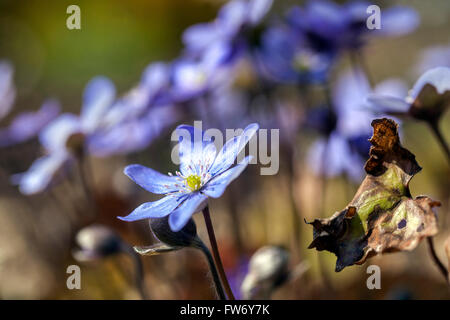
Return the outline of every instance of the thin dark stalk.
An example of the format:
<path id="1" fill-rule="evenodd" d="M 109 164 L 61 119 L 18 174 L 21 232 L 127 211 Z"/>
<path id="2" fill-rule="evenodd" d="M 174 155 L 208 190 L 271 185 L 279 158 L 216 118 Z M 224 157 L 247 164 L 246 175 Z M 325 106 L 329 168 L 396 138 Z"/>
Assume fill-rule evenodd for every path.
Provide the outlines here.
<path id="1" fill-rule="evenodd" d="M 326 186 L 327 182 L 325 170 L 326 164 L 326 155 L 328 151 L 328 142 L 323 151 L 321 162 L 320 190 L 320 208 L 319 210 L 321 219 L 325 216 L 325 212 L 326 190 Z M 329 292 L 334 293 L 335 291 L 330 279 L 329 278 L 327 272 L 325 268 L 323 259 L 321 254 L 318 251 L 318 260 L 320 272 L 324 283 Z"/>
<path id="2" fill-rule="evenodd" d="M 229 300 L 235 300 L 235 298 L 232 291 L 226 276 L 220 256 L 215 235 L 214 230 L 212 223 L 208 205 L 203 210 L 203 214 L 208 234 L 211 245 L 213 257 L 221 280 Z"/>
<path id="3" fill-rule="evenodd" d="M 84 156 L 82 156 L 77 159 L 77 163 L 79 174 L 82 189 L 85 196 L 87 200 L 91 205 L 94 213 L 93 220 L 97 217 L 98 213 L 97 203 L 93 194 L 93 190 L 90 187 L 87 176 L 91 174 L 85 170 L 85 166 L 87 165 Z"/>
<path id="4" fill-rule="evenodd" d="M 325 286 L 330 292 L 334 292 L 334 288 L 329 277 L 325 268 L 324 262 L 321 254 L 318 251 L 318 260 L 320 272 Z M 320 185 L 321 183 L 321 192 L 320 190 L 321 196 L 321 203 L 320 207 L 321 207 L 319 212 L 321 212 L 320 216 L 323 218 L 324 216 L 325 207 L 324 203 L 325 199 L 325 191 L 326 187 L 325 176 L 324 178 L 322 175 Z"/>
<path id="5" fill-rule="evenodd" d="M 438 141 L 441 147 L 445 153 L 447 158 L 447 161 L 450 162 L 450 150 L 449 146 L 445 140 L 438 126 L 438 123 L 436 122 L 431 121 L 429 122 L 428 122 L 431 129 Z"/>
<path id="6" fill-rule="evenodd" d="M 295 197 L 295 172 L 293 155 L 293 151 L 287 155 L 289 163 L 288 167 L 288 173 L 289 195 L 289 199 L 291 206 L 293 229 L 294 246 L 292 248 L 295 253 L 295 255 L 301 258 L 300 246 L 301 238 L 300 225 L 301 227 L 301 214 L 296 202 Z"/>
<path id="7" fill-rule="evenodd" d="M 214 260 L 209 249 L 206 247 L 202 241 L 200 241 L 194 246 L 198 249 L 202 251 L 205 256 L 207 260 L 208 264 L 215 286 L 216 291 L 218 296 L 219 296 L 220 300 L 227 300 L 223 287 L 220 281 L 219 275 L 216 267 L 214 263 Z"/>
<path id="8" fill-rule="evenodd" d="M 124 243 L 121 244 L 122 248 L 122 251 L 129 255 L 132 259 L 134 266 L 135 285 L 138 290 L 142 300 L 147 300 L 148 296 L 145 289 L 144 280 L 144 273 L 142 261 L 140 255 L 137 253 L 135 251 L 132 247 Z"/>
<path id="9" fill-rule="evenodd" d="M 323 218 L 325 214 L 326 188 L 326 157 L 328 150 L 329 135 L 326 142 L 320 161 L 320 181 L 319 179 L 320 186 L 320 198 L 319 202 L 320 204 L 318 212 L 319 212 L 321 218 Z M 330 292 L 334 292 L 334 289 L 325 269 L 324 262 L 321 255 L 318 251 L 317 255 L 319 268 L 322 279 L 325 286 Z M 334 108 L 331 90 L 329 81 L 324 83 L 323 89 L 325 97 L 329 110 L 333 110 Z"/>
<path id="10" fill-rule="evenodd" d="M 447 283 L 450 285 L 448 270 L 440 260 L 437 255 L 435 251 L 433 240 L 433 238 L 431 237 L 427 237 L 427 241 L 429 250 L 431 254 L 432 258 L 434 262 L 438 268 L 440 272 L 444 277 Z"/>

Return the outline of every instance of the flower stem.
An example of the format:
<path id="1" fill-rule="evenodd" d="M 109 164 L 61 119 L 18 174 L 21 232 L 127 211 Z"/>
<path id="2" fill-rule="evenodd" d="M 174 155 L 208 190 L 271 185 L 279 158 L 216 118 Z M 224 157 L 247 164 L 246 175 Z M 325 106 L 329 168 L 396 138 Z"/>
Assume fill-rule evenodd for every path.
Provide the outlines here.
<path id="1" fill-rule="evenodd" d="M 428 122 L 430 127 L 432 130 L 440 145 L 446 154 L 447 158 L 447 159 L 450 163 L 450 150 L 449 146 L 445 140 L 438 126 L 438 125 L 437 121 L 431 121 L 429 122 Z"/>
<path id="2" fill-rule="evenodd" d="M 144 281 L 144 274 L 142 261 L 139 255 L 132 247 L 125 243 L 121 243 L 121 247 L 122 251 L 129 255 L 132 258 L 134 266 L 135 276 L 135 283 L 136 287 L 138 290 L 142 300 L 147 300 L 148 296 L 145 290 Z"/>
<path id="3" fill-rule="evenodd" d="M 226 276 L 221 259 L 219 253 L 216 239 L 212 223 L 208 205 L 203 210 L 203 214 L 207 230 L 211 245 L 213 257 L 221 280 L 229 300 L 235 300 L 235 298 L 232 291 Z"/>
<path id="4" fill-rule="evenodd" d="M 446 268 L 440 260 L 437 255 L 435 251 L 433 240 L 433 238 L 431 237 L 427 237 L 427 241 L 429 250 L 431 254 L 433 260 L 436 265 L 439 269 L 439 270 L 444 277 L 447 283 L 450 285 L 449 278 L 448 270 Z"/>
<path id="5" fill-rule="evenodd" d="M 87 160 L 85 156 L 81 156 L 77 158 L 77 162 L 80 179 L 82 189 L 85 196 L 88 202 L 92 205 L 94 213 L 92 219 L 95 220 L 98 214 L 98 209 L 96 201 L 89 183 L 87 178 L 90 174 L 92 172 L 86 170 L 85 167 L 87 164 Z"/>
<path id="6" fill-rule="evenodd" d="M 319 181 L 320 185 L 320 199 L 319 204 L 320 202 L 319 213 L 321 218 L 325 218 L 325 212 L 326 208 L 325 204 L 326 198 L 327 180 L 326 173 L 326 167 L 327 163 L 326 158 L 327 152 L 329 152 L 329 138 L 327 138 L 327 142 L 320 160 L 321 162 L 321 173 Z M 335 294 L 335 290 L 333 284 L 328 276 L 327 271 L 325 267 L 325 263 L 321 254 L 317 251 L 318 262 L 320 273 L 324 284 L 329 293 L 333 295 Z"/>
<path id="7" fill-rule="evenodd" d="M 226 297 L 222 284 L 220 281 L 219 275 L 212 256 L 210 251 L 201 240 L 197 243 L 195 247 L 202 251 L 206 258 L 208 263 L 209 268 L 211 272 L 217 293 L 221 301 L 222 300 L 227 300 Z"/>
<path id="8" fill-rule="evenodd" d="M 289 200 L 291 207 L 292 220 L 293 228 L 293 246 L 294 256 L 300 260 L 301 256 L 301 251 L 300 247 L 301 239 L 301 232 L 300 228 L 301 224 L 301 213 L 296 202 L 295 195 L 295 175 L 296 173 L 294 161 L 294 151 L 292 150 L 289 152 L 287 152 L 288 172 L 289 196 Z"/>

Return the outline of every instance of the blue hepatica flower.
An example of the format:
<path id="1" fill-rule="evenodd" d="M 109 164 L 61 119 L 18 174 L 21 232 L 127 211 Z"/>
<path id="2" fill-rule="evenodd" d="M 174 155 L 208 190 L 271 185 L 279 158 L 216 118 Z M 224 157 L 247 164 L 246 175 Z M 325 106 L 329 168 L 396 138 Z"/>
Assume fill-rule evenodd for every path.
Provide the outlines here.
<path id="1" fill-rule="evenodd" d="M 439 120 L 441 116 L 450 105 L 450 68 L 446 67 L 438 67 L 427 71 L 417 80 L 413 87 L 409 92 L 408 96 L 399 97 L 388 94 L 374 94 L 369 96 L 368 101 L 374 109 L 393 115 L 408 115 L 414 118 L 434 123 Z"/>
<path id="2" fill-rule="evenodd" d="M 251 39 L 250 35 L 252 30 L 259 25 L 272 6 L 272 0 L 234 0 L 225 4 L 220 10 L 216 19 L 212 22 L 193 25 L 186 30 L 183 35 L 183 41 L 186 47 L 187 52 L 196 55 L 212 55 L 211 51 L 215 52 L 213 55 L 220 58 L 220 63 L 229 63 L 248 49 Z"/>
<path id="3" fill-rule="evenodd" d="M 202 209 L 206 204 L 208 197 L 218 198 L 223 194 L 227 186 L 241 174 L 251 160 L 251 156 L 247 156 L 237 165 L 233 166 L 237 156 L 260 127 L 256 124 L 249 124 L 241 135 L 229 140 L 217 154 L 213 139 L 197 128 L 185 125 L 178 126 L 176 131 L 180 139 L 179 145 L 180 171 L 175 175 L 165 175 L 144 166 L 135 164 L 126 167 L 124 173 L 136 183 L 148 191 L 157 194 L 165 194 L 163 198 L 157 201 L 144 203 L 127 216 L 118 218 L 127 221 L 132 221 L 150 218 L 160 218 L 169 215 L 169 225 L 174 232 L 182 229 L 194 213 Z"/>
<path id="4" fill-rule="evenodd" d="M 168 99 L 167 92 L 169 87 L 170 77 L 170 67 L 162 63 L 154 63 L 147 67 L 139 84 L 122 97 L 116 101 L 104 117 L 104 125 L 96 131 L 89 141 L 89 152 L 94 155 L 102 157 L 114 154 L 121 154 L 133 152 L 141 150 L 145 148 L 165 129 L 177 121 L 179 116 L 175 107 Z"/>
<path id="5" fill-rule="evenodd" d="M 309 44 L 303 33 L 299 33 L 293 28 L 283 25 L 278 25 L 266 29 L 263 33 L 260 48 L 255 52 L 258 59 L 258 65 L 262 75 L 273 81 L 289 83 L 319 83 L 326 80 L 328 73 L 334 59 L 334 55 L 328 52 L 320 52 L 309 46 Z"/>
<path id="6" fill-rule="evenodd" d="M 104 115 L 112 103 L 115 95 L 115 87 L 109 79 L 102 77 L 98 77 L 91 80 L 87 85 L 84 91 L 83 100 L 83 104 L 80 117 L 74 114 L 66 113 L 59 116 L 47 125 L 42 131 L 39 136 L 40 142 L 45 149 L 46 155 L 36 160 L 31 166 L 27 172 L 12 176 L 12 182 L 19 185 L 20 191 L 25 194 L 32 194 L 40 192 L 44 190 L 48 187 L 59 172 L 66 166 L 73 162 L 80 152 L 84 152 L 85 146 L 89 144 L 90 139 L 101 126 Z"/>
<path id="7" fill-rule="evenodd" d="M 170 88 L 167 92 L 168 96 L 168 101 L 175 103 L 182 103 L 202 96 L 224 82 L 228 77 L 228 69 L 220 66 L 215 58 L 210 59 L 207 57 L 203 57 L 205 59 L 197 60 L 186 58 L 182 58 L 174 62 L 171 69 L 171 84 Z"/>
<path id="8" fill-rule="evenodd" d="M 388 8 L 382 10 L 381 29 L 377 29 L 371 30 L 367 28 L 366 22 L 369 16 L 367 9 L 371 4 L 370 2 L 360 1 L 354 1 L 339 5 L 334 2 L 326 0 L 314 0 L 308 2 L 304 8 L 296 7 L 292 8 L 288 15 L 288 18 L 292 25 L 303 31 L 308 38 L 312 46 L 320 51 L 335 51 L 341 49 L 356 49 L 360 47 L 372 36 L 400 36 L 412 32 L 418 25 L 420 20 L 416 11 L 411 8 L 404 6 L 395 6 Z"/>
<path id="9" fill-rule="evenodd" d="M 129 120 L 133 120 L 142 115 L 148 112 L 149 108 L 155 105 L 169 85 L 169 66 L 163 63 L 152 63 L 144 71 L 138 85 L 130 90 L 113 104 L 105 115 L 105 125 L 107 129 L 119 123 L 127 122 Z"/>
<path id="10" fill-rule="evenodd" d="M 344 174 L 355 181 L 359 181 L 363 174 L 363 164 L 366 160 L 369 153 L 370 144 L 367 140 L 371 137 L 370 124 L 378 115 L 366 105 L 367 96 L 372 93 L 367 79 L 361 70 L 347 72 L 340 76 L 333 90 L 332 100 L 335 117 L 335 121 L 329 121 L 328 117 L 318 117 L 332 124 L 333 128 L 326 126 L 325 132 L 328 136 L 320 139 L 313 144 L 308 155 L 308 163 L 317 174 L 322 174 L 328 177 L 332 177 Z M 378 93 L 387 93 L 399 97 L 407 91 L 406 86 L 396 79 L 390 79 L 378 84 L 372 92 Z"/>

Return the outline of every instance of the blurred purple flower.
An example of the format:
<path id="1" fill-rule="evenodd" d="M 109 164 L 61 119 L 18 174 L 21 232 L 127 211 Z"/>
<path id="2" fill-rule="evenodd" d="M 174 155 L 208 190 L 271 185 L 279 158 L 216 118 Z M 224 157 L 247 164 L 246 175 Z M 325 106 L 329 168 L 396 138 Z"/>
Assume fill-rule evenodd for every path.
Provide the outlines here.
<path id="1" fill-rule="evenodd" d="M 334 60 L 334 55 L 327 52 L 320 52 L 309 46 L 304 34 L 296 32 L 294 29 L 283 25 L 278 25 L 269 28 L 264 31 L 261 41 L 261 45 L 256 54 L 258 61 L 259 71 L 268 79 L 276 82 L 299 83 L 317 83 L 323 82 L 327 79 L 328 72 Z"/>
<path id="2" fill-rule="evenodd" d="M 260 24 L 261 21 L 270 9 L 272 5 L 272 0 L 234 0 L 225 4 L 220 10 L 216 19 L 212 22 L 193 25 L 186 30 L 183 35 L 183 41 L 189 54 L 197 56 L 215 56 L 219 64 L 230 62 L 240 55 L 250 45 L 251 39 L 251 31 Z"/>
<path id="3" fill-rule="evenodd" d="M 226 69 L 222 68 L 214 62 L 207 59 L 205 60 L 195 61 L 187 58 L 183 58 L 174 62 L 171 69 L 171 84 L 170 88 L 167 92 L 168 96 L 168 101 L 175 103 L 181 103 L 204 96 L 208 92 L 215 88 L 226 80 Z"/>
<path id="4" fill-rule="evenodd" d="M 38 134 L 49 122 L 56 118 L 60 110 L 60 107 L 58 102 L 54 100 L 47 100 L 37 112 L 24 112 L 15 117 L 9 126 L 3 129 L 0 129 L 0 147 L 5 147 L 20 143 L 32 138 Z"/>
<path id="5" fill-rule="evenodd" d="M 0 61 L 0 119 L 6 116 L 10 111 L 13 105 L 16 95 L 16 90 L 13 82 L 13 78 L 14 70 L 12 66 L 9 62 L 5 61 Z"/>
<path id="6" fill-rule="evenodd" d="M 79 152 L 83 152 L 90 139 L 102 125 L 104 115 L 113 102 L 115 95 L 115 87 L 109 79 L 102 77 L 96 77 L 89 82 L 84 90 L 82 110 L 80 116 L 74 114 L 66 113 L 59 116 L 47 125 L 42 131 L 39 136 L 40 142 L 46 150 L 46 155 L 36 160 L 31 166 L 27 172 L 19 174 L 13 175 L 11 179 L 14 184 L 18 184 L 21 192 L 25 194 L 32 194 L 40 192 L 44 190 L 49 186 L 60 170 L 74 161 Z"/>
<path id="7" fill-rule="evenodd" d="M 125 217 L 118 218 L 125 221 L 132 221 L 150 218 L 160 218 L 169 215 L 169 224 L 172 230 L 176 232 L 182 229 L 194 213 L 202 209 L 208 197 L 218 198 L 223 194 L 227 186 L 242 173 L 251 159 L 250 155 L 235 166 L 232 166 L 237 156 L 258 129 L 258 124 L 249 124 L 241 136 L 233 138 L 226 143 L 216 156 L 216 148 L 212 139 L 199 129 L 191 126 L 183 125 L 177 127 L 176 131 L 181 139 L 179 144 L 180 170 L 176 176 L 162 174 L 152 169 L 136 164 L 125 167 L 124 173 L 136 183 L 148 191 L 157 194 L 166 194 L 158 201 L 145 203 L 136 208 L 132 213 Z"/>
<path id="8" fill-rule="evenodd" d="M 169 66 L 163 63 L 152 63 L 144 71 L 138 85 L 114 103 L 105 115 L 105 124 L 108 128 L 116 125 L 116 124 L 129 121 L 133 121 L 138 117 L 147 113 L 151 107 L 155 105 L 168 87 L 169 85 Z"/>
<path id="9" fill-rule="evenodd" d="M 217 128 L 224 131 L 228 128 L 237 126 L 239 127 L 251 122 L 247 113 L 248 100 L 246 91 L 241 90 L 237 90 L 231 85 L 225 85 L 219 87 L 208 96 L 208 115 L 204 118 L 208 118 L 210 127 Z M 201 113 L 200 109 L 199 113 Z"/>
<path id="10" fill-rule="evenodd" d="M 361 70 L 347 72 L 340 76 L 332 92 L 332 100 L 333 108 L 330 112 L 335 114 L 336 120 L 327 122 L 326 131 L 327 136 L 316 141 L 309 150 L 308 159 L 309 164 L 317 174 L 322 174 L 328 177 L 332 177 L 344 174 L 356 182 L 363 176 L 363 164 L 369 153 L 370 144 L 368 140 L 371 135 L 371 121 L 379 115 L 366 104 L 366 98 L 371 92 L 370 86 L 366 77 Z M 395 96 L 400 96 L 406 92 L 406 86 L 397 80 L 391 79 L 377 85 L 373 91 L 377 93 L 388 92 Z M 328 117 L 311 117 L 315 120 L 324 119 L 328 121 Z"/>
<path id="11" fill-rule="evenodd" d="M 354 1 L 340 5 L 328 0 L 310 0 L 304 8 L 296 7 L 292 8 L 288 14 L 288 19 L 292 25 L 296 27 L 304 33 L 308 39 L 312 47 L 319 51 L 329 51 L 334 52 L 340 49 L 356 49 L 364 45 L 368 38 L 375 36 L 400 36 L 412 32 L 418 25 L 420 20 L 418 14 L 414 9 L 404 6 L 395 6 L 380 10 L 382 11 L 381 22 L 381 29 L 377 29 L 371 30 L 367 28 L 366 22 L 369 15 L 366 9 L 372 4 L 364 1 Z"/>
<path id="12" fill-rule="evenodd" d="M 240 256 L 235 267 L 227 271 L 227 278 L 231 287 L 233 294 L 237 300 L 242 300 L 242 296 L 240 288 L 243 281 L 248 272 L 249 268 L 249 264 L 250 258 L 247 256 Z"/>
<path id="13" fill-rule="evenodd" d="M 138 85 L 116 101 L 106 113 L 104 117 L 104 123 L 90 138 L 88 147 L 91 154 L 102 157 L 114 154 L 124 154 L 141 150 L 148 146 L 164 129 L 178 120 L 178 115 L 177 111 L 173 105 L 164 105 L 171 102 L 167 94 L 169 90 L 170 82 L 170 67 L 162 63 L 153 63 L 146 68 Z"/>
<path id="14" fill-rule="evenodd" d="M 435 124 L 450 105 L 450 68 L 446 67 L 438 67 L 427 71 L 417 80 L 413 87 L 409 92 L 408 96 L 404 95 L 400 97 L 387 94 L 374 94 L 369 96 L 368 101 L 372 107 L 382 112 L 394 115 L 408 115 L 414 118 Z"/>
<path id="15" fill-rule="evenodd" d="M 178 120 L 178 114 L 173 106 L 159 106 L 150 108 L 145 115 L 125 121 L 119 123 L 114 126 L 95 135 L 91 138 L 89 146 L 89 151 L 96 156 L 104 157 L 114 154 L 124 154 L 139 151 L 145 148 L 167 128 Z"/>

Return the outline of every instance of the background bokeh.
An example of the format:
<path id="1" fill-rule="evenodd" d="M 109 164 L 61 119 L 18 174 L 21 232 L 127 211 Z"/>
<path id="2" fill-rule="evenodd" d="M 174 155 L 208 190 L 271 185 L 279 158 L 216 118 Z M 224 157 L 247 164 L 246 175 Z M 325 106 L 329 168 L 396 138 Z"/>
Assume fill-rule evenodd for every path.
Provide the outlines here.
<path id="1" fill-rule="evenodd" d="M 83 87 L 93 76 L 106 75 L 116 84 L 119 95 L 138 83 L 143 69 L 153 61 L 170 61 L 180 55 L 182 32 L 192 24 L 213 19 L 222 2 L 202 0 L 131 0 L 62 1 L 36 0 L 19 1 L 0 0 L 0 58 L 9 60 L 14 66 L 17 97 L 13 112 L 4 119 L 5 123 L 24 110 L 36 110 L 47 97 L 59 98 L 64 111 L 79 112 Z M 125 255 L 109 257 L 97 262 L 82 265 L 72 258 L 77 212 L 87 211 L 89 206 L 80 187 L 79 179 L 74 173 L 52 193 L 23 196 L 9 182 L 9 174 L 25 171 L 41 151 L 36 140 L 0 151 L 2 171 L 0 177 L 0 299 L 134 299 L 139 297 L 134 287 L 132 261 Z M 384 299 L 409 297 L 419 299 L 449 299 L 449 291 L 430 258 L 424 242 L 413 252 L 389 254 L 374 258 L 361 266 L 352 266 L 339 273 L 334 272 L 335 257 L 330 253 L 306 249 L 312 238 L 312 227 L 302 223 L 300 252 L 292 253 L 294 261 L 305 260 L 312 266 L 305 275 L 276 291 L 273 299 Z M 245 262 L 257 248 L 267 244 L 290 246 L 292 229 L 289 178 L 282 162 L 279 174 L 272 176 L 259 176 L 259 168 L 249 167 L 243 175 L 231 185 L 223 197 L 210 202 L 213 220 L 225 268 L 237 283 L 241 281 Z M 170 129 L 143 151 L 129 155 L 90 159 L 93 169 L 91 178 L 100 214 L 97 221 L 113 228 L 130 244 L 149 244 L 155 241 L 145 221 L 126 223 L 115 218 L 130 213 L 136 205 L 153 199 L 151 195 L 137 188 L 121 171 L 128 163 L 141 163 L 162 172 L 176 171 L 170 160 Z M 403 78 L 410 88 L 419 75 L 415 70 L 422 51 L 431 46 L 450 45 L 450 2 L 446 0 L 375 1 L 382 7 L 393 3 L 406 4 L 416 9 L 421 16 L 421 24 L 413 33 L 400 37 L 374 39 L 364 49 L 368 69 L 376 83 L 391 77 Z M 402 144 L 415 154 L 423 170 L 411 182 L 412 195 L 425 194 L 442 202 L 439 212 L 439 233 L 435 239 L 437 254 L 445 262 L 444 241 L 450 234 L 450 170 L 444 154 L 425 124 L 406 120 L 402 127 Z M 212 299 L 215 293 L 208 281 L 206 264 L 194 249 L 185 250 L 154 257 L 143 257 L 146 287 L 151 299 Z M 308 219 L 329 216 L 345 207 L 352 197 L 358 185 L 340 177 L 328 179 L 324 188 L 305 160 L 309 146 L 317 136 L 306 132 L 298 137 L 295 169 L 294 198 L 303 218 Z M 382 271 L 382 290 L 368 290 L 366 286 L 366 266 L 373 263 L 380 266 Z M 66 267 L 72 264 L 81 265 L 82 274 L 82 290 L 66 289 Z M 72 3 L 81 7 L 82 30 L 68 30 L 65 25 L 67 7 Z M 290 5 L 303 2 L 276 0 L 270 15 L 284 12 Z M 444 136 L 450 142 L 450 115 L 447 111 L 440 123 Z M 338 63 L 336 74 L 349 67 L 350 61 L 345 55 Z M 203 220 L 196 216 L 200 237 L 207 241 Z M 323 272 L 319 266 L 318 255 L 322 256 Z"/>

